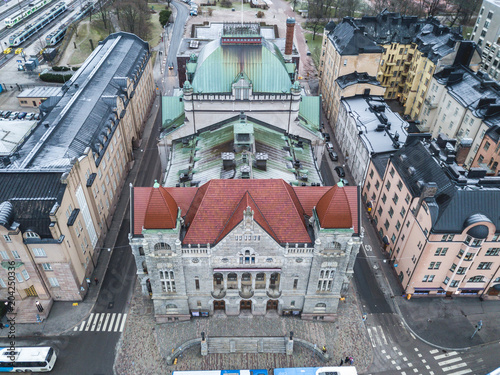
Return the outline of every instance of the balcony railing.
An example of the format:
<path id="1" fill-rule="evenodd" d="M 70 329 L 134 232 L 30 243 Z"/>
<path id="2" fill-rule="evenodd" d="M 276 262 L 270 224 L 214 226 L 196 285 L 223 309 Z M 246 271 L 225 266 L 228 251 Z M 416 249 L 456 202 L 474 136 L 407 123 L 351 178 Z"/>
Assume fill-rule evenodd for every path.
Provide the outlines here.
<path id="1" fill-rule="evenodd" d="M 281 291 L 279 291 L 279 289 L 275 288 L 277 289 L 268 289 L 266 295 L 270 298 L 279 298 L 281 295 Z"/>
<path id="2" fill-rule="evenodd" d="M 246 287 L 242 286 L 242 288 L 239 292 L 240 297 L 243 298 L 249 298 L 253 297 L 254 293 L 253 289 L 250 287 Z"/>
<path id="3" fill-rule="evenodd" d="M 211 292 L 212 297 L 216 299 L 221 299 L 225 297 L 226 295 L 226 290 L 222 289 L 216 289 Z"/>

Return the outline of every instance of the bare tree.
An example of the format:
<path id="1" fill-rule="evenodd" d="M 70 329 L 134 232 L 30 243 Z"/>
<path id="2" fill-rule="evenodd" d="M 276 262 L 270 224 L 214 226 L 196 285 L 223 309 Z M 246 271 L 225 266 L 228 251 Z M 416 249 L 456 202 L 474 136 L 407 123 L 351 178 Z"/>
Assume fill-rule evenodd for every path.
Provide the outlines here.
<path id="1" fill-rule="evenodd" d="M 468 25 L 470 22 L 473 15 L 476 14 L 477 10 L 480 5 L 481 1 L 479 0 L 451 0 L 451 4 L 454 8 L 451 19 L 450 26 L 451 28 L 458 20 L 460 25 Z"/>
<path id="2" fill-rule="evenodd" d="M 135 34 L 144 40 L 148 40 L 151 35 L 151 25 L 150 21 L 151 15 L 147 2 L 143 0 L 117 0 L 115 3 L 115 7 L 120 28 L 125 31 Z"/>
<path id="3" fill-rule="evenodd" d="M 309 3 L 308 15 L 308 19 L 307 23 L 308 27 L 312 29 L 313 33 L 313 40 L 315 40 L 316 33 L 322 28 L 328 19 L 332 16 L 334 0 L 311 0 Z"/>
<path id="4" fill-rule="evenodd" d="M 108 30 L 108 24 L 110 20 L 109 16 L 109 12 L 106 6 L 106 1 L 104 0 L 97 0 L 97 6 L 99 10 L 104 29 Z"/>

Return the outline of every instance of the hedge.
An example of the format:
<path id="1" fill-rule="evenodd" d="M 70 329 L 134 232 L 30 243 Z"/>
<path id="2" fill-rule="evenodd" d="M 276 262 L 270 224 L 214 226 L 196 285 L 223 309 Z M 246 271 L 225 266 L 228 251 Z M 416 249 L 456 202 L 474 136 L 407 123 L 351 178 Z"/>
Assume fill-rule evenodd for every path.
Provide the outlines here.
<path id="1" fill-rule="evenodd" d="M 40 74 L 40 79 L 45 82 L 49 82 L 64 83 L 71 79 L 72 75 L 73 74 L 63 74 L 65 75 L 60 74 L 46 73 L 44 74 Z"/>

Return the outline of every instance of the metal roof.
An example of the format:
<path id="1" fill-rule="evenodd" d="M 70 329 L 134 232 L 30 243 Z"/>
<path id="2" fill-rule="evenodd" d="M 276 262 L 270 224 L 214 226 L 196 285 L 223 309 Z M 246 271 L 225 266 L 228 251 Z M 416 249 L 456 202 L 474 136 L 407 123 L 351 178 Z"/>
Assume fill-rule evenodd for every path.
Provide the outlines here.
<path id="1" fill-rule="evenodd" d="M 235 78 L 241 73 L 245 73 L 251 81 L 253 92 L 268 93 L 281 93 L 290 92 L 292 83 L 286 68 L 282 54 L 275 45 L 264 39 L 261 45 L 229 45 L 221 46 L 221 40 L 217 39 L 207 44 L 198 57 L 198 64 L 192 84 L 195 93 L 228 93 L 232 91 L 232 84 Z"/>
<path id="2" fill-rule="evenodd" d="M 29 89 L 24 90 L 16 97 L 19 98 L 46 98 L 54 96 L 62 96 L 62 92 L 61 87 L 39 86 L 41 87 L 36 87 Z"/>
<path id="3" fill-rule="evenodd" d="M 20 149 L 18 160 L 8 168 L 14 169 L 23 168 L 35 169 L 64 170 L 70 168 L 72 158 L 81 156 L 86 148 L 90 146 L 95 152 L 99 152 L 96 146 L 96 140 L 109 123 L 109 119 L 116 104 L 102 98 L 123 95 L 123 77 L 128 77 L 136 83 L 142 73 L 141 65 L 149 58 L 149 45 L 133 34 L 120 32 L 111 35 L 101 42 L 84 64 L 63 88 L 64 94 L 40 125 L 33 132 Z"/>
<path id="4" fill-rule="evenodd" d="M 174 125 L 180 126 L 184 121 L 184 103 L 181 96 L 162 96 L 162 128 L 168 128 Z"/>
<path id="5" fill-rule="evenodd" d="M 320 118 L 321 108 L 321 96 L 302 96 L 301 101 L 299 107 L 299 114 L 305 121 L 304 125 L 314 131 L 319 131 L 320 126 L 321 122 Z"/>

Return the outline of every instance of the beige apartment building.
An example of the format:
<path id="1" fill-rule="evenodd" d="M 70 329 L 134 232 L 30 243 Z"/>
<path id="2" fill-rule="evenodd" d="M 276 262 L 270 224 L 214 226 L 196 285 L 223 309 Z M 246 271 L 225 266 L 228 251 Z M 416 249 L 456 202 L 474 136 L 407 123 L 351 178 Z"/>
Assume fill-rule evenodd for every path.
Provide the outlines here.
<path id="1" fill-rule="evenodd" d="M 419 127 L 422 132 L 430 132 L 435 139 L 441 133 L 452 139 L 457 139 L 457 147 L 463 154 L 457 162 L 467 168 L 471 166 L 474 160 L 479 158 L 478 152 L 481 148 L 486 132 L 493 127 L 500 124 L 500 86 L 487 75 L 481 72 L 475 72 L 463 66 L 447 67 L 433 77 L 431 87 L 425 99 L 425 103 L 419 118 L 420 123 Z"/>
<path id="2" fill-rule="evenodd" d="M 385 11 L 374 17 L 363 17 L 357 20 L 347 16 L 339 25 L 328 24 L 325 30 L 320 63 L 320 91 L 324 100 L 324 108 L 329 119 L 336 123 L 336 108 L 342 95 L 333 83 L 341 76 L 355 71 L 375 76 L 385 90 L 384 97 L 388 99 L 397 99 L 404 107 L 404 114 L 415 120 L 420 112 L 433 75 L 444 66 L 458 62 L 478 70 L 480 61 L 480 56 L 473 42 L 463 42 L 459 30 L 451 29 L 440 24 L 438 20 L 432 18 L 422 19 Z"/>
<path id="3" fill-rule="evenodd" d="M 8 294 L 7 283 L 14 278 L 16 303 L 13 312 L 18 323 L 42 321 L 48 314 L 53 301 L 82 301 L 88 289 L 88 278 L 96 266 L 121 190 L 132 160 L 132 148 L 140 138 L 144 123 L 154 99 L 155 90 L 150 59 L 149 45 L 132 34 L 116 33 L 103 40 L 70 81 L 63 86 L 61 95 L 47 98 L 41 105 L 43 119 L 25 134 L 19 135 L 18 145 L 8 154 L 1 157 L 0 180 L 0 255 L 3 259 L 0 274 L 0 299 L 7 300 Z M 35 305 L 36 300 L 45 308 L 42 314 L 38 312 Z M 15 270 L 9 269 L 10 264 Z"/>
<path id="4" fill-rule="evenodd" d="M 486 176 L 486 170 L 478 168 L 467 172 L 455 163 L 454 141 L 441 137 L 431 143 L 424 136 L 423 140 L 413 139 L 414 143 L 399 150 L 390 157 L 384 168 L 377 158 L 372 159 L 366 182 L 363 188 L 363 196 L 393 266 L 406 293 L 413 295 L 479 295 L 485 298 L 496 296 L 500 287 L 500 224 L 497 205 L 491 204 L 500 200 L 500 184 L 498 180 Z"/>

